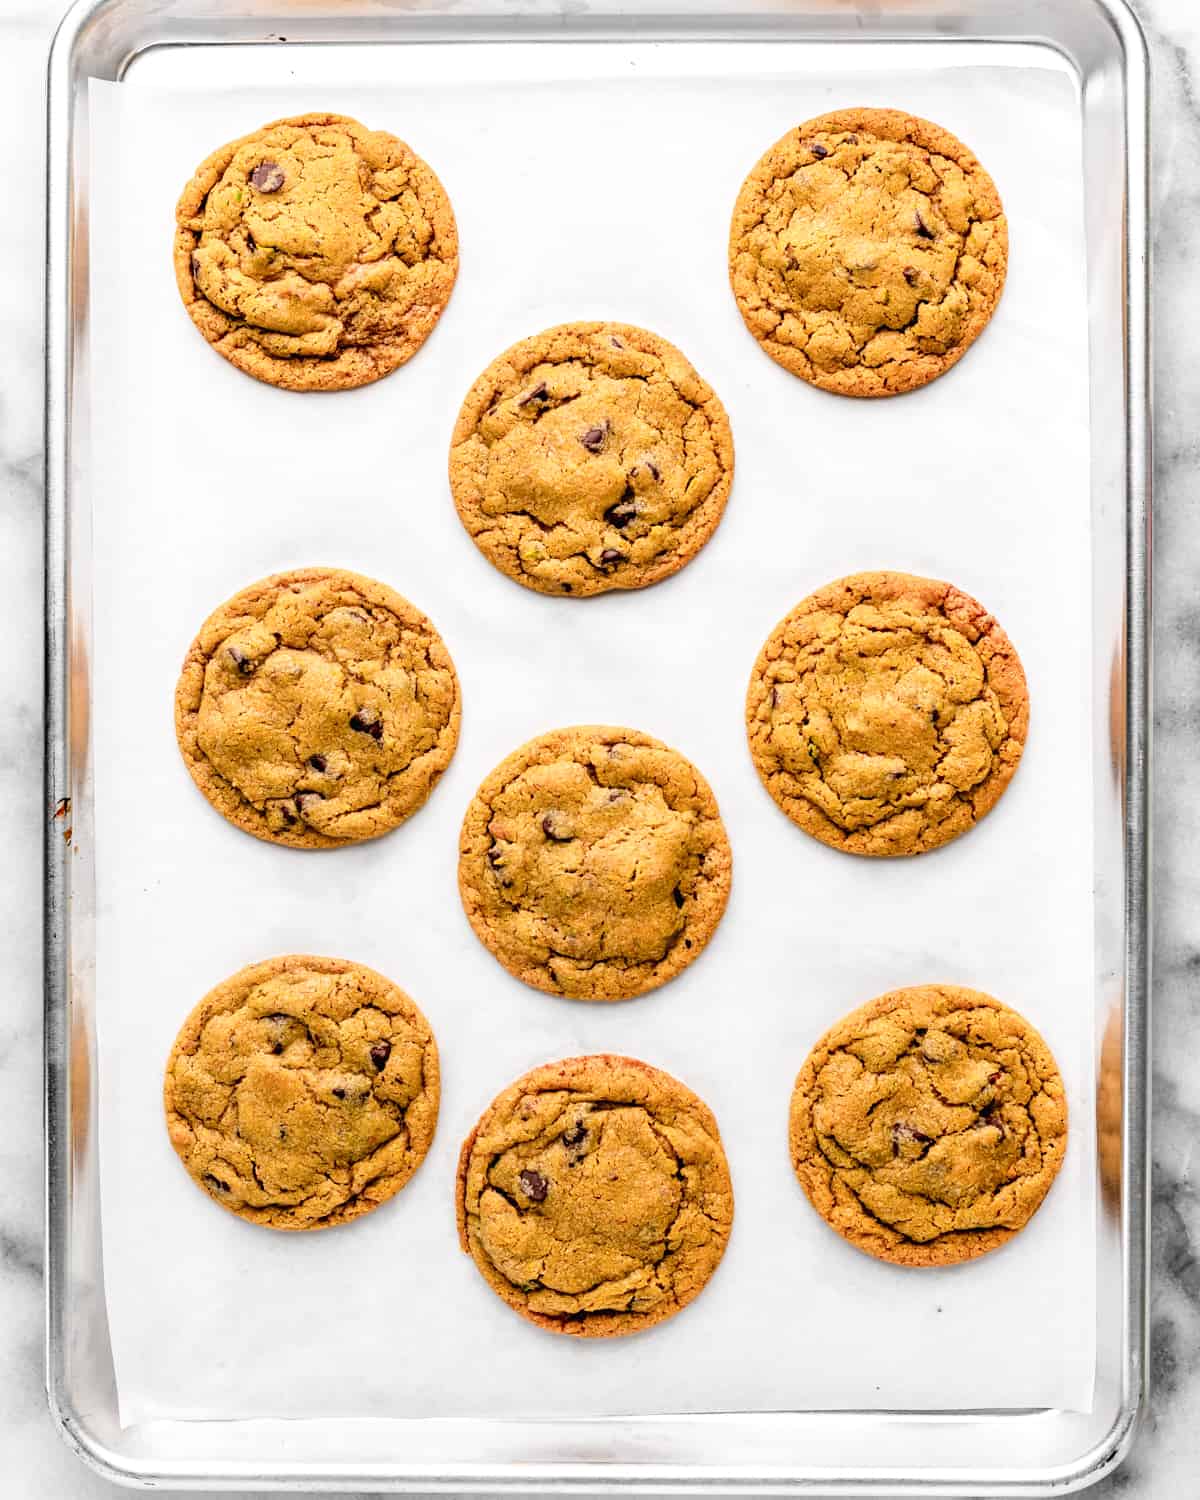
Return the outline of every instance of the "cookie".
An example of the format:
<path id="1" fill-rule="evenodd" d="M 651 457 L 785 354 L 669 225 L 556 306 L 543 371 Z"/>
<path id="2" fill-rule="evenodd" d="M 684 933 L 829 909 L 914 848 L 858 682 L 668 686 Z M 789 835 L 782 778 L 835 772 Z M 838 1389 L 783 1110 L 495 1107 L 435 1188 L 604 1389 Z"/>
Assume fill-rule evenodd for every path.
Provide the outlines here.
<path id="1" fill-rule="evenodd" d="M 708 1107 L 677 1079 L 642 1062 L 618 1056 L 596 1054 L 537 1067 L 496 1097 L 463 1145 L 457 1176 L 457 1217 L 460 1242 L 496 1294 L 527 1319 L 545 1330 L 585 1337 L 608 1337 L 636 1332 L 670 1318 L 700 1293 L 720 1262 L 730 1234 L 733 1214 L 732 1184 L 716 1121 Z"/>
<path id="2" fill-rule="evenodd" d="M 494 361 L 472 386 L 453 432 L 449 464 L 450 484 L 460 519 L 483 554 L 503 573 L 532 590 L 576 598 L 655 584 L 684 567 L 708 541 L 721 519 L 733 478 L 733 444 L 728 418 L 716 395 L 675 346 L 648 331 L 617 322 L 565 324 L 519 342 Z"/>
<path id="3" fill-rule="evenodd" d="M 535 988 L 575 999 L 606 1001 L 632 998 L 667 982 L 696 959 L 715 931 L 728 902 L 733 858 L 715 798 L 700 773 L 682 755 L 646 735 L 628 729 L 592 726 L 555 730 L 537 737 L 506 758 L 484 781 L 466 813 L 460 841 L 459 884 L 463 905 L 476 935 L 510 973 Z"/>
<path id="4" fill-rule="evenodd" d="M 279 120 L 222 147 L 202 162 L 177 204 L 174 261 L 179 292 L 192 320 L 209 344 L 240 370 L 270 384 L 293 391 L 328 391 L 360 386 L 385 376 L 412 357 L 432 331 L 451 295 L 458 269 L 457 230 L 449 199 L 433 171 L 399 139 L 340 115 L 319 112 Z"/>
<path id="5" fill-rule="evenodd" d="M 899 110 L 859 108 L 822 115 L 788 132 L 761 158 L 740 189 L 732 219 L 728 254 L 732 289 L 745 324 L 767 354 L 791 373 L 827 391 L 847 396 L 878 397 L 908 392 L 935 379 L 956 363 L 985 328 L 1002 294 L 1008 257 L 1007 222 L 994 184 L 969 149 L 943 128 Z"/>
<path id="6" fill-rule="evenodd" d="M 180 751 L 197 786 L 225 819 L 258 838 L 296 848 L 325 849 L 374 838 L 398 826 L 426 800 L 454 753 L 459 732 L 460 696 L 454 665 L 436 629 L 413 605 L 385 585 L 351 572 L 309 567 L 275 575 L 242 590 L 207 619 L 187 653 L 176 691 L 175 722 Z"/>
<path id="7" fill-rule="evenodd" d="M 774 800 L 799 828 L 834 848 L 866 856 L 912 855 L 938 848 L 968 830 L 996 804 L 1015 772 L 1025 744 L 1029 711 L 1026 681 L 1018 655 L 1002 629 L 978 602 L 947 583 L 891 572 L 858 574 L 836 581 L 806 598 L 775 628 L 755 663 L 746 703 L 748 737 L 755 767 Z"/>
<path id="8" fill-rule="evenodd" d="M 339 1225 L 369 1212 L 402 1190 L 424 1159 L 435 1133 L 440 1093 L 438 1053 L 429 1024 L 414 1002 L 390 980 L 362 965 L 331 958 L 292 955 L 250 965 L 214 988 L 192 1011 L 179 1033 L 165 1069 L 164 1104 L 170 1141 L 192 1178 L 218 1203 L 241 1218 L 276 1229 L 305 1230 Z"/>
<path id="9" fill-rule="evenodd" d="M 801 1068 L 791 1100 L 789 1142 L 797 1178 L 821 1218 L 856 1247 L 884 1261 L 907 1266 L 945 1266 L 968 1260 L 1001 1246 L 1021 1230 L 1040 1206 L 1061 1166 L 1067 1139 L 1067 1107 L 1062 1079 L 1046 1043 L 1023 1017 L 986 994 L 960 986 L 930 985 L 893 991 L 851 1012 L 826 1033 Z"/>
<path id="10" fill-rule="evenodd" d="M 1120 1213 L 1123 1180 L 1124 1072 L 1124 1014 L 1121 1005 L 1114 1005 L 1109 1014 L 1102 1038 L 1098 1071 L 1096 1105 L 1098 1167 L 1104 1207 L 1115 1217 Z"/>

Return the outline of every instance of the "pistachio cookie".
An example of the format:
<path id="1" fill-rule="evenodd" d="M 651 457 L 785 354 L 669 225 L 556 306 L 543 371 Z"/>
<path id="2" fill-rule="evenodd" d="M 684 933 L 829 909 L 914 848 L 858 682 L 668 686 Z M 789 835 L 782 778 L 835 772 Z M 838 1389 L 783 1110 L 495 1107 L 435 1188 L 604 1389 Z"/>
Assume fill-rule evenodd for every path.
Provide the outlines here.
<path id="1" fill-rule="evenodd" d="M 585 1337 L 607 1337 L 635 1332 L 673 1316 L 702 1290 L 722 1258 L 733 1222 L 732 1184 L 716 1121 L 704 1103 L 678 1080 L 638 1060 L 597 1054 L 538 1067 L 505 1090 L 490 1105 L 461 1149 L 457 1188 L 459 1241 L 497 1295 L 531 1322 L 551 1331 Z"/>
<path id="2" fill-rule="evenodd" d="M 192 777 L 213 806 L 235 825 L 261 839 L 298 848 L 325 849 L 373 838 L 399 825 L 426 800 L 454 753 L 460 722 L 460 695 L 453 662 L 432 623 L 409 602 L 381 583 L 344 570 L 307 568 L 271 576 L 241 591 L 209 617 L 189 649 L 176 690 L 175 717 L 178 744 Z"/>
<path id="3" fill-rule="evenodd" d="M 809 595 L 778 625 L 758 655 L 745 708 L 750 748 L 760 778 L 782 810 L 804 831 L 836 849 L 871 856 L 910 855 L 938 848 L 969 829 L 996 804 L 1015 772 L 1025 744 L 1029 710 L 1025 676 L 1016 651 L 996 621 L 977 601 L 948 584 L 899 573 L 853 574 Z"/>
<path id="4" fill-rule="evenodd" d="M 398 138 L 336 114 L 316 113 L 279 120 L 222 147 L 205 160 L 185 188 L 177 206 L 174 260 L 179 290 L 191 319 L 208 342 L 237 368 L 269 384 L 295 391 L 335 390 L 364 385 L 382 377 L 410 359 L 428 337 L 448 302 L 458 272 L 458 236 L 450 201 L 433 171 Z"/>
<path id="5" fill-rule="evenodd" d="M 1046 1043 L 1024 1018 L 988 995 L 967 988 L 933 985 L 893 991 L 848 1014 L 819 1041 L 799 1072 L 791 1102 L 789 1137 L 792 1159 L 800 1184 L 821 1217 L 855 1246 L 880 1259 L 908 1266 L 944 1266 L 971 1259 L 1004 1244 L 1022 1229 L 1041 1204 L 1062 1164 L 1067 1138 L 1067 1107 L 1062 1079 Z"/>
<path id="6" fill-rule="evenodd" d="M 481 551 L 501 572 L 529 588 L 548 594 L 577 597 L 652 585 L 681 569 L 705 545 L 719 523 L 732 483 L 733 447 L 729 422 L 719 399 L 677 348 L 652 333 L 623 323 L 565 324 L 519 342 L 493 362 L 470 389 L 454 428 L 449 463 L 450 482 L 459 517 Z"/>
<path id="7" fill-rule="evenodd" d="M 731 886 L 732 854 L 715 798 L 701 774 L 680 754 L 646 735 L 625 728 L 575 727 L 545 733 L 507 757 L 484 781 L 465 815 L 460 844 L 459 885 L 464 907 L 476 935 L 510 973 L 533 987 L 569 998 L 606 1001 L 632 998 L 667 982 L 697 958 L 723 916 Z"/>
<path id="8" fill-rule="evenodd" d="M 428 1022 L 413 1001 L 391 981 L 365 966 L 329 957 L 286 956 L 251 965 L 214 988 L 193 1010 L 178 1035 L 167 1064 L 163 1099 L 171 1142 L 193 1179 L 218 1203 L 244 1219 L 276 1229 L 303 1230 L 339 1225 L 372 1210 L 402 1189 L 422 1162 L 434 1136 L 440 1096 L 438 1053 Z"/>
<path id="9" fill-rule="evenodd" d="M 963 355 L 989 322 L 1004 288 L 1008 251 L 1007 223 L 994 182 L 963 143 L 935 124 L 897 110 L 858 108 L 821 115 L 790 131 L 763 155 L 740 189 L 733 215 L 729 247 L 731 285 L 743 319 L 762 349 L 784 368 L 827 392 L 873 398 L 907 392 L 940 376 Z"/>

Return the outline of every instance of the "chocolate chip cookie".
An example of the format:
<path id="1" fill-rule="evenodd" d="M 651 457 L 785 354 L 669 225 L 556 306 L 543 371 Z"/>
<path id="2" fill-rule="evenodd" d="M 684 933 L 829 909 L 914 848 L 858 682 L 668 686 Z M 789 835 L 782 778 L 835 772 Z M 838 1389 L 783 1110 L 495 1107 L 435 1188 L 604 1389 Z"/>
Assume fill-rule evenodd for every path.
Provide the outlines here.
<path id="1" fill-rule="evenodd" d="M 608 1001 L 632 998 L 667 982 L 696 959 L 715 931 L 727 904 L 733 857 L 714 796 L 698 770 L 680 754 L 642 733 L 622 728 L 575 727 L 545 733 L 507 757 L 484 781 L 465 815 L 460 844 L 459 885 L 464 908 L 477 936 L 508 971 L 534 988 L 575 999 Z"/>
<path id="2" fill-rule="evenodd" d="M 362 965 L 325 957 L 286 956 L 251 965 L 217 986 L 195 1007 L 180 1031 L 165 1069 L 164 1104 L 170 1140 L 191 1176 L 216 1202 L 242 1218 L 276 1229 L 301 1230 L 330 1227 L 363 1215 L 399 1192 L 424 1160 L 435 1131 L 440 1095 L 438 1052 L 428 1022 L 413 1001 L 390 980 Z"/>
<path id="3" fill-rule="evenodd" d="M 1026 740 L 1029 708 L 1025 676 L 1016 651 L 996 621 L 977 601 L 946 583 L 893 572 L 855 574 L 831 584 L 805 599 L 777 626 L 760 653 L 752 675 L 745 709 L 753 762 L 772 797 L 801 829 L 836 849 L 869 856 L 909 855 L 935 849 L 968 830 L 994 806 L 1014 775 Z"/>
<path id="4" fill-rule="evenodd" d="M 208 342 L 236 367 L 264 382 L 295 391 L 339 390 L 376 381 L 410 359 L 428 337 L 448 302 L 458 271 L 457 229 L 449 200 L 434 172 L 399 139 L 340 115 L 319 112 L 280 120 L 222 147 L 204 161 L 185 188 L 177 206 L 174 260 L 178 287 L 191 319 Z"/>
<path id="5" fill-rule="evenodd" d="M 973 154 L 953 135 L 933 123 L 896 110 L 858 108 L 821 115 L 790 131 L 762 157 L 741 188 L 734 210 L 729 247 L 731 285 L 743 319 L 762 349 L 784 368 L 824 390 L 848 396 L 877 397 L 909 392 L 942 374 L 961 357 L 989 323 L 1004 286 L 1008 252 L 1007 223 L 996 188 Z"/>
<path id="6" fill-rule="evenodd" d="M 792 1160 L 801 1185 L 821 1217 L 855 1246 L 882 1260 L 908 1266 L 944 1266 L 971 1259 L 1004 1244 L 1022 1229 L 1043 1201 L 1062 1163 L 1067 1139 L 1067 1107 L 1062 1079 L 1047 1045 L 1026 1019 L 986 994 L 962 987 L 931 985 L 893 991 L 848 1014 L 821 1039 L 799 1072 L 791 1102 L 789 1137 Z"/>
<path id="7" fill-rule="evenodd" d="M 459 517 L 481 551 L 501 572 L 532 590 L 576 598 L 654 584 L 679 570 L 695 556 L 716 530 L 729 494 L 734 469 L 730 424 L 719 400 L 676 347 L 648 331 L 621 323 L 566 324 L 522 341 L 496 359 L 472 386 L 454 428 L 449 465 L 450 482 Z"/>
<path id="8" fill-rule="evenodd" d="M 258 838 L 298 848 L 325 849 L 373 838 L 398 826 L 426 800 L 454 753 L 459 731 L 460 697 L 454 666 L 438 632 L 423 614 L 387 586 L 349 571 L 309 568 L 273 575 L 241 591 L 208 618 L 187 654 L 176 691 L 175 718 L 179 748 L 197 786 L 224 818 Z"/>
<path id="9" fill-rule="evenodd" d="M 547 1330 L 584 1337 L 607 1337 L 635 1332 L 673 1316 L 702 1290 L 723 1256 L 733 1218 L 732 1184 L 716 1121 L 704 1103 L 678 1080 L 644 1063 L 620 1056 L 598 1055 L 570 1059 L 536 1068 L 505 1090 L 490 1105 L 461 1149 L 457 1188 L 459 1241 L 495 1292 L 528 1320 Z"/>

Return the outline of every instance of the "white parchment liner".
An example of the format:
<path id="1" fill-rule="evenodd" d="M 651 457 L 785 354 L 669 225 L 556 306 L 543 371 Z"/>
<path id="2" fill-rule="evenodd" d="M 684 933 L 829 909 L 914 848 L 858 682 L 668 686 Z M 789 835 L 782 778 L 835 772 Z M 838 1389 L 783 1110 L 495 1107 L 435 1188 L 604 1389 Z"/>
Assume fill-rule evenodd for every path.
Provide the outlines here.
<path id="1" fill-rule="evenodd" d="M 105 1276 L 122 1416 L 496 1415 L 525 1417 L 853 1407 L 1089 1407 L 1094 1367 L 1093 990 L 1087 334 L 1078 101 L 1067 74 L 1033 66 L 895 71 L 865 50 L 576 45 L 343 52 L 327 86 L 288 84 L 287 49 L 256 49 L 235 88 L 211 59 L 168 92 L 137 82 L 92 85 L 92 360 L 100 1105 Z M 726 284 L 728 215 L 744 173 L 787 127 L 827 108 L 882 103 L 928 115 L 965 138 L 996 178 L 1011 222 L 1009 284 L 993 325 L 961 365 L 918 395 L 865 404 L 818 393 L 773 365 L 745 332 Z M 793 828 L 759 786 L 744 743 L 743 692 L 759 644 L 794 602 L 835 576 L 885 566 L 952 580 L 993 610 L 1022 653 L 1033 703 L 1030 742 L 1016 781 L 982 826 L 943 851 L 911 861 L 866 861 L 833 853 Z M 347 851 L 303 854 L 259 843 L 228 826 L 195 791 L 175 748 L 171 698 L 184 649 L 211 608 L 263 574 L 303 564 L 344 565 L 382 578 L 430 613 L 462 676 L 465 718 L 458 754 L 428 806 L 396 834 Z M 370 388 L 333 396 L 297 396 L 253 382 L 209 351 L 181 309 L 170 265 L 174 199 L 210 149 L 273 118 L 310 108 L 339 110 L 401 135 L 436 168 L 454 201 L 463 245 L 460 281 L 444 321 L 412 364 Z M 536 1062 L 589 1050 L 625 1051 L 679 1075 L 716 1110 L 732 1165 L 738 1208 L 729 1252 L 708 1291 L 678 1319 L 634 1339 L 576 1342 L 525 1325 L 491 1293 L 455 1241 L 451 1187 L 459 1142 L 495 1092 Z M 936 979 L 975 985 L 1018 1007 L 1044 1032 L 1066 1074 L 1074 1129 L 1062 1177 L 1032 1224 L 1005 1250 L 957 1270 L 913 1272 L 876 1263 L 830 1233 L 798 1190 L 785 1152 L 788 1093 L 809 1046 L 841 1013 L 891 987 Z M 679 344 L 726 402 L 738 451 L 733 496 L 715 540 L 680 576 L 640 594 L 562 603 L 518 589 L 486 564 L 458 524 L 445 481 L 447 439 L 461 398 L 478 372 L 513 340 L 560 321 L 608 316 L 645 325 Z M 210 986 L 248 962 L 289 950 L 355 957 L 394 977 L 426 1010 L 442 1048 L 445 1096 L 434 1150 L 402 1195 L 352 1227 L 288 1237 L 237 1221 L 195 1190 L 168 1145 L 160 1108 L 161 1070 L 179 1023 Z M 511 980 L 470 934 L 455 891 L 456 832 L 473 788 L 502 755 L 543 728 L 581 722 L 628 724 L 663 738 L 695 760 L 715 789 L 735 851 L 734 896 L 715 941 L 680 980 L 638 1002 L 587 1006 L 543 996 Z"/>

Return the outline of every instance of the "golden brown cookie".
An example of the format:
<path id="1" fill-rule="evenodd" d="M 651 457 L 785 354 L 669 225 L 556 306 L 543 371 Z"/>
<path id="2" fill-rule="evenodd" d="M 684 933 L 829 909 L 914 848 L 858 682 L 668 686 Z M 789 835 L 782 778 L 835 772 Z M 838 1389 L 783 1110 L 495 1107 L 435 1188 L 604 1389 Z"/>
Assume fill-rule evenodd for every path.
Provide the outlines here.
<path id="1" fill-rule="evenodd" d="M 459 886 L 464 907 L 476 935 L 510 973 L 537 989 L 576 999 L 609 1001 L 632 998 L 667 982 L 695 960 L 710 939 L 727 907 L 733 858 L 715 799 L 703 777 L 685 757 L 646 735 L 624 728 L 583 726 L 544 733 L 506 758 L 484 781 L 467 811 L 460 839 Z"/>
<path id="2" fill-rule="evenodd" d="M 978 337 L 992 316 L 1003 289 L 1008 255 L 1007 223 L 995 185 L 970 150 L 943 128 L 899 110 L 857 108 L 821 115 L 790 131 L 763 156 L 743 184 L 734 209 L 729 246 L 731 285 L 745 324 L 767 354 L 788 371 L 825 390 L 848 396 L 877 397 L 910 391 L 946 372 Z"/>
<path id="3" fill-rule="evenodd" d="M 1025 1019 L 990 996 L 964 987 L 929 985 L 893 991 L 851 1012 L 826 1033 L 810 1054 L 798 1076 L 791 1100 L 789 1142 L 796 1175 L 818 1214 L 853 1245 L 880 1259 L 908 1266 L 945 1266 L 974 1258 L 1005 1243 L 1023 1228 L 1043 1201 L 1061 1165 L 1067 1141 L 1067 1108 L 1062 1079 L 1046 1043 Z"/>
<path id="4" fill-rule="evenodd" d="M 1020 659 L 1004 631 L 978 602 L 949 584 L 896 572 L 862 573 L 838 580 L 806 598 L 777 626 L 761 651 L 752 674 L 745 709 L 753 762 L 772 797 L 800 828 L 830 846 L 850 853 L 874 856 L 912 855 L 937 848 L 974 826 L 998 801 L 1020 762 L 1028 726 L 1028 693 Z"/>
<path id="5" fill-rule="evenodd" d="M 426 800 L 456 750 L 460 717 L 459 687 L 452 660 L 435 628 L 423 614 L 388 586 L 348 571 L 309 567 L 274 575 L 242 590 L 207 619 L 187 654 L 176 691 L 175 718 L 179 749 L 198 788 L 228 821 L 261 839 L 304 849 L 331 848 L 376 837 L 398 826 Z"/>
<path id="6" fill-rule="evenodd" d="M 733 447 L 729 421 L 718 398 L 676 347 L 646 330 L 617 322 L 565 324 L 519 342 L 494 361 L 472 386 L 453 432 L 449 466 L 451 488 L 460 519 L 484 555 L 502 572 L 532 590 L 575 598 L 654 584 L 684 567 L 710 538 L 719 523 L 732 483 Z"/>
<path id="7" fill-rule="evenodd" d="M 222 147 L 203 162 L 185 188 L 177 205 L 174 259 L 178 288 L 192 320 L 208 342 L 237 368 L 269 384 L 296 391 L 339 390 L 376 381 L 410 359 L 432 331 L 453 291 L 458 262 L 457 229 L 449 201 L 434 172 L 399 139 L 343 116 L 318 112 L 277 121 Z"/>
<path id="8" fill-rule="evenodd" d="M 677 1079 L 644 1063 L 618 1055 L 577 1057 L 536 1068 L 496 1096 L 462 1147 L 457 1182 L 457 1216 L 460 1242 L 494 1291 L 521 1315 L 544 1329 L 584 1337 L 606 1337 L 636 1332 L 671 1317 L 700 1293 L 720 1262 L 730 1234 L 733 1214 L 732 1184 L 716 1121 L 708 1107 Z"/>
<path id="9" fill-rule="evenodd" d="M 341 1224 L 372 1210 L 402 1189 L 425 1158 L 435 1131 L 440 1094 L 438 1052 L 428 1022 L 413 1001 L 390 980 L 362 965 L 325 957 L 285 956 L 250 965 L 214 988 L 193 1010 L 180 1031 L 167 1063 L 163 1101 L 171 1142 L 193 1179 L 217 1202 L 240 1217 L 275 1229 L 306 1230 Z"/>
<path id="10" fill-rule="evenodd" d="M 1124 1083 L 1123 1078 L 1124 1048 L 1124 1017 L 1122 1007 L 1115 1004 L 1108 1017 L 1102 1039 L 1098 1072 L 1096 1105 L 1098 1164 L 1104 1207 L 1114 1216 L 1119 1215 L 1122 1195 L 1123 1167 Z"/>

